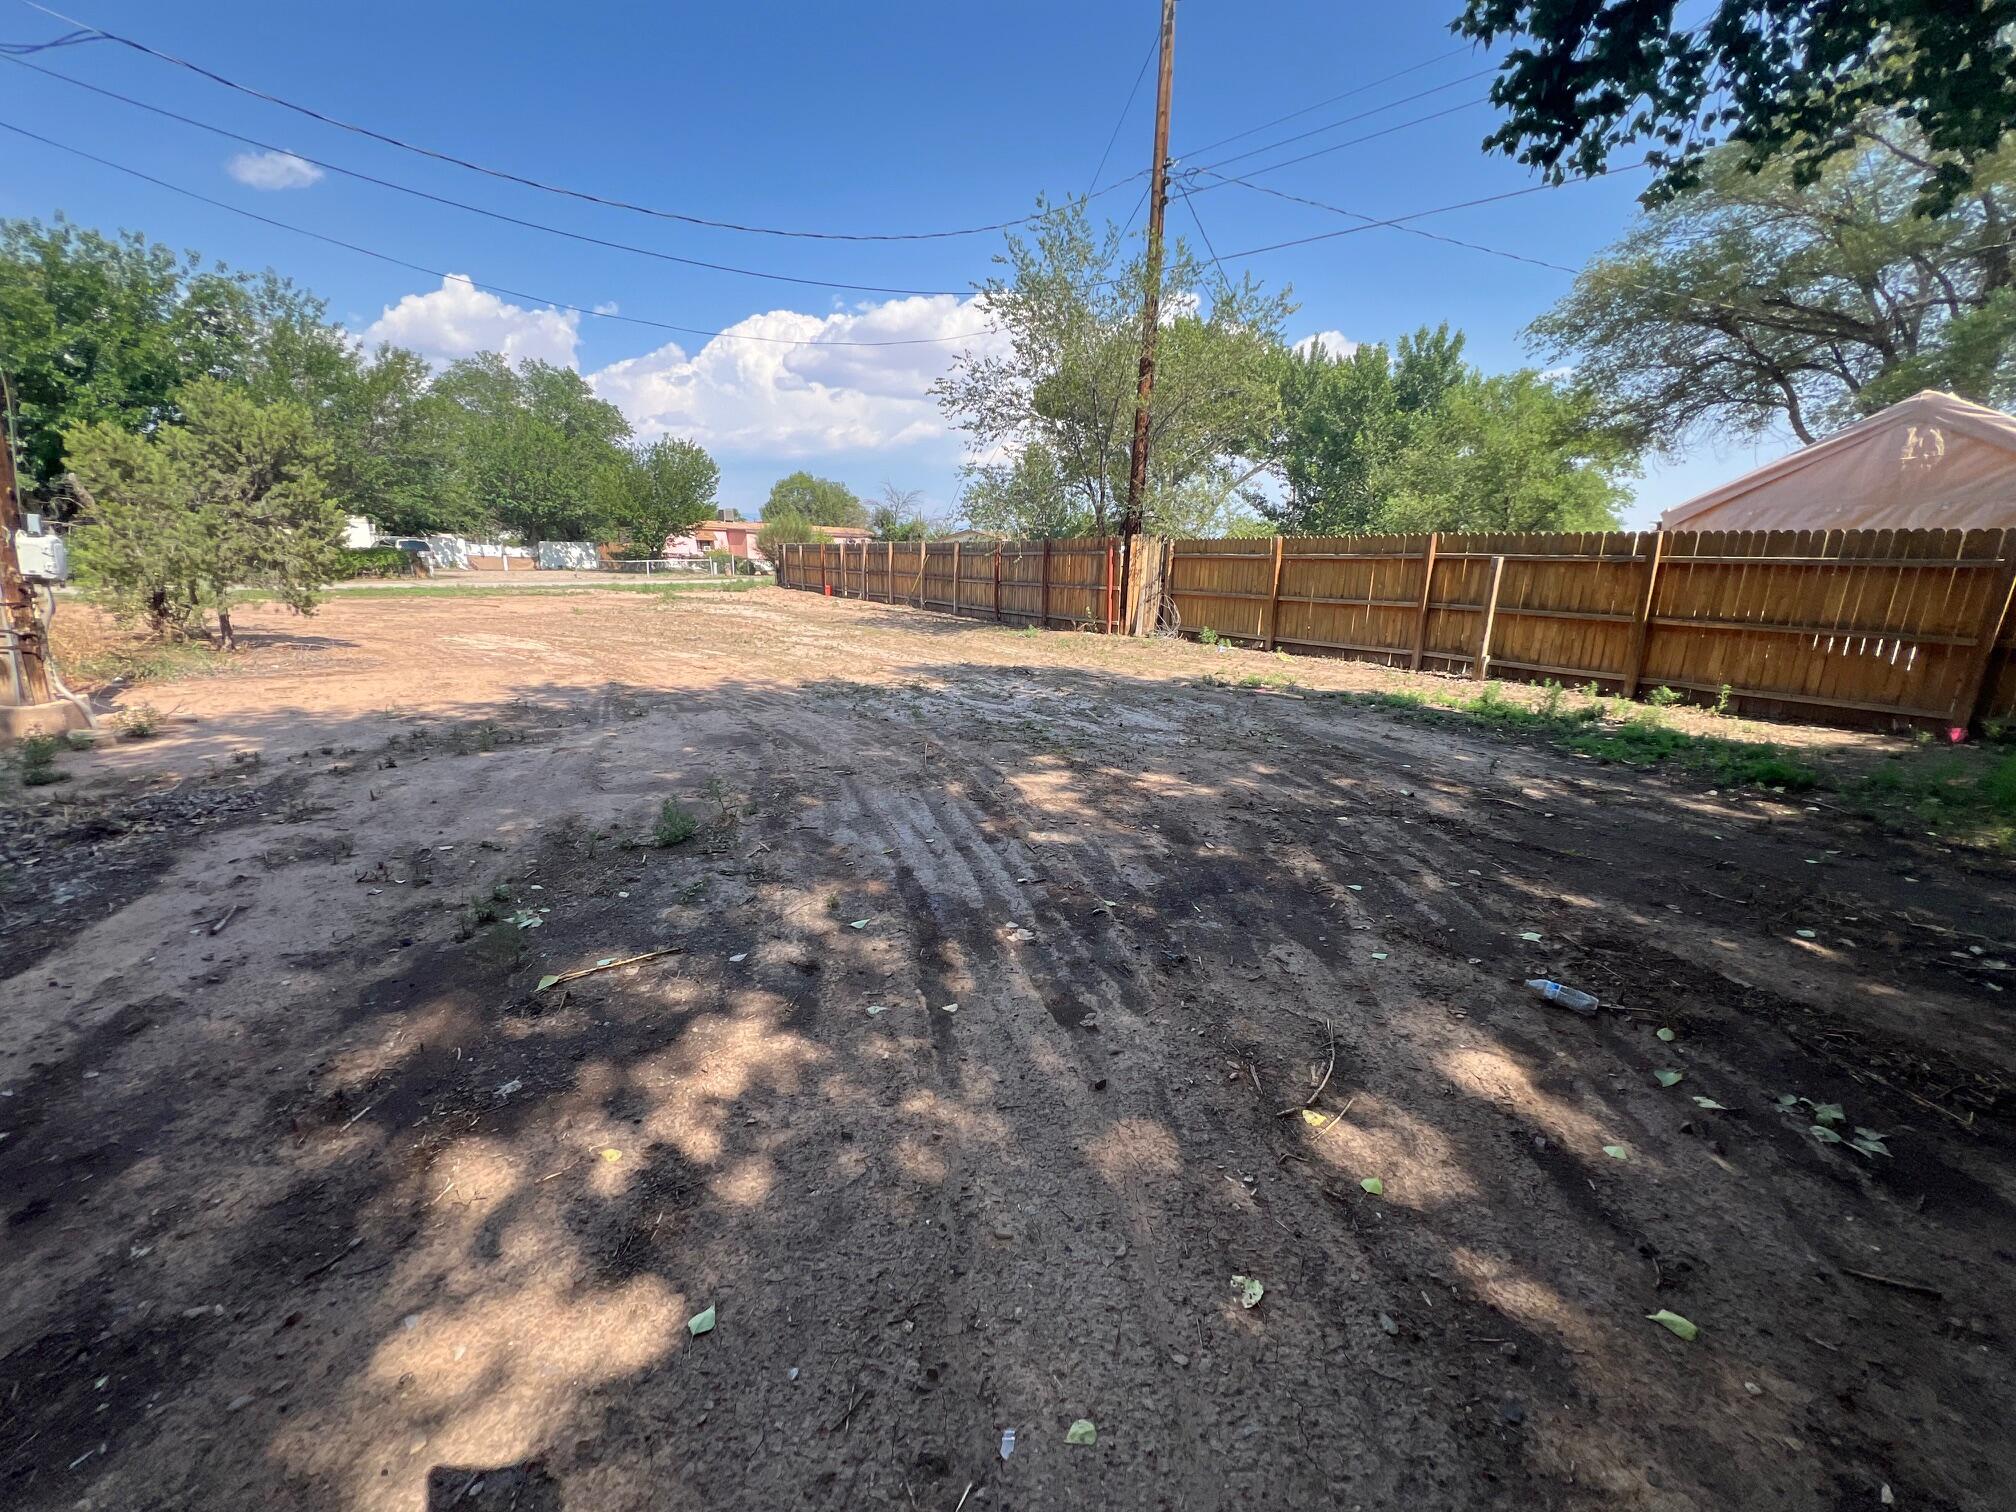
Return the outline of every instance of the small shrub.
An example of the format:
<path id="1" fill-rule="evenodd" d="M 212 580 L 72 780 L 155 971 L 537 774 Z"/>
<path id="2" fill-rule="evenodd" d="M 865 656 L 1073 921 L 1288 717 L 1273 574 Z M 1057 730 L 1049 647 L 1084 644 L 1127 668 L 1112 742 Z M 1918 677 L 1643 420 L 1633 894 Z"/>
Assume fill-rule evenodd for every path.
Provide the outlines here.
<path id="1" fill-rule="evenodd" d="M 662 804 L 652 831 L 653 841 L 659 848 L 670 848 L 690 840 L 699 830 L 699 820 L 693 813 L 675 800 L 667 798 Z"/>
<path id="2" fill-rule="evenodd" d="M 19 741 L 18 756 L 21 783 L 25 786 L 42 786 L 68 780 L 68 774 L 56 769 L 55 758 L 62 744 L 58 738 L 50 735 L 30 735 Z"/>
<path id="3" fill-rule="evenodd" d="M 1543 695 L 1539 711 L 1543 717 L 1551 720 L 1561 717 L 1563 701 L 1567 690 L 1562 684 L 1550 678 L 1543 685 Z"/>
<path id="4" fill-rule="evenodd" d="M 137 740 L 150 738 L 159 732 L 164 719 L 158 709 L 151 704 L 139 703 L 121 711 L 114 717 L 113 724 L 123 738 Z"/>
<path id="5" fill-rule="evenodd" d="M 415 570 L 414 554 L 395 546 L 375 546 L 367 548 L 348 548 L 340 552 L 329 574 L 331 581 L 412 576 Z"/>
<path id="6" fill-rule="evenodd" d="M 1210 626 L 1206 625 L 1199 629 L 1198 636 L 1200 643 L 1206 646 L 1215 646 L 1220 643 L 1221 637 L 1218 632 Z"/>
<path id="7" fill-rule="evenodd" d="M 1714 706 L 1714 712 L 1717 716 L 1726 718 L 1731 716 L 1734 692 L 1732 684 L 1725 683 L 1719 688 Z"/>
<path id="8" fill-rule="evenodd" d="M 1650 690 L 1645 696 L 1645 702 L 1656 708 L 1670 707 L 1683 701 L 1684 695 L 1669 687 L 1663 685 Z"/>

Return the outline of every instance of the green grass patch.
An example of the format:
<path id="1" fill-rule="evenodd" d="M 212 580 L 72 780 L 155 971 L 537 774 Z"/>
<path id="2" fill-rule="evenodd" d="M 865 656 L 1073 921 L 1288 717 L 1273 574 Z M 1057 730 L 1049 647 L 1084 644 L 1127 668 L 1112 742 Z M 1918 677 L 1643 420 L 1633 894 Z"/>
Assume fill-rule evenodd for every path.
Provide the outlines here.
<path id="1" fill-rule="evenodd" d="M 2016 850 L 2016 753 L 1990 746 L 1955 749 L 1917 749 L 1899 754 L 1880 768 L 1844 786 L 1844 795 L 1865 813 L 1934 833 L 1942 838 L 1999 850 Z"/>
<path id="2" fill-rule="evenodd" d="M 1779 746 L 1690 733 L 1667 725 L 1658 708 L 1598 697 L 1570 707 L 1563 689 L 1547 686 L 1536 704 L 1510 697 L 1493 682 L 1473 694 L 1434 690 L 1340 694 L 1345 701 L 1430 719 L 1457 721 L 1546 740 L 1565 750 L 1599 760 L 1637 767 L 1675 770 L 1721 785 L 1752 785 L 1800 793 L 1822 784 L 1822 774 Z"/>
<path id="3" fill-rule="evenodd" d="M 1896 752 L 1873 770 L 1821 769 L 1781 745 L 1685 731 L 1669 724 L 1662 708 L 1582 693 L 1582 703 L 1567 705 L 1565 690 L 1547 687 L 1536 702 L 1524 702 L 1491 683 L 1473 694 L 1440 688 L 1318 695 L 1423 721 L 1457 723 L 1543 740 L 1565 751 L 1636 768 L 1666 770 L 1715 787 L 1755 787 L 1792 795 L 1827 790 L 1852 809 L 1893 827 L 1931 833 L 1952 843 L 2016 852 L 2016 752 L 1995 741 L 1948 749 L 1924 741 Z"/>

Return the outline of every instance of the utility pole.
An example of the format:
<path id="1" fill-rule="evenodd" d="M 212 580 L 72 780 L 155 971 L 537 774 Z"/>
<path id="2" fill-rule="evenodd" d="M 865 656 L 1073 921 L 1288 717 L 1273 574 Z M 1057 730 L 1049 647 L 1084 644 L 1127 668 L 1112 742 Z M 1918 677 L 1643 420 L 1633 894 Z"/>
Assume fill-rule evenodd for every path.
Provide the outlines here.
<path id="1" fill-rule="evenodd" d="M 1164 235 L 1176 0 L 1162 0 L 1161 40 L 1147 232 L 1147 279 L 1126 504 L 1122 520 L 1123 572 L 1131 590 L 1135 539 L 1142 531 L 1150 431 L 1150 407 L 1154 382 L 1159 324 L 1159 300 L 1164 261 Z M 1131 621 L 1134 605 L 1128 606 Z"/>
<path id="2" fill-rule="evenodd" d="M 21 508 L 14 459 L 11 398 L 0 378 L 0 601 L 4 601 L 5 626 L 12 674 L 4 696 L 21 706 L 47 703 L 53 700 L 40 621 L 31 589 L 22 572 L 15 544 L 16 532 L 25 529 L 26 522 Z"/>

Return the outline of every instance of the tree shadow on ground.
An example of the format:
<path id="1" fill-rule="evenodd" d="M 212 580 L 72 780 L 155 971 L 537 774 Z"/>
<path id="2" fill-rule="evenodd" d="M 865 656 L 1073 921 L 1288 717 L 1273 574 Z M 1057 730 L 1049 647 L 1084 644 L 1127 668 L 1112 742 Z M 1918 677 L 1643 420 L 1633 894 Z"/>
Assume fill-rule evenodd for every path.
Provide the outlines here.
<path id="1" fill-rule="evenodd" d="M 0 1481 L 10 1505 L 282 1503 L 305 1508 L 896 1505 L 1837 1505 L 1893 1484 L 1913 1506 L 1988 1506 L 2007 1439 L 1993 1256 L 2013 1245 L 2005 1053 L 1947 939 L 1900 920 L 1893 854 L 1859 855 L 1856 831 L 1376 716 L 1080 671 L 944 665 L 897 684 L 730 682 L 675 694 L 611 685 L 386 720 L 373 743 L 321 760 L 358 730 L 282 709 L 238 729 L 284 776 L 240 822 L 198 831 L 112 914 L 80 920 L 18 991 L 0 1123 L 10 1314 L 0 1338 Z M 1775 1105 L 1781 1091 L 1843 1106 L 1893 1141 L 1880 1164 L 1828 1147 Z M 2010 903 L 2008 876 L 1938 877 L 1928 860 L 1912 906 L 1955 927 Z M 1628 1009 L 1585 1023 L 1521 995 L 1526 973 L 1588 981 Z M 667 799 L 699 821 L 682 845 L 648 843 Z M 1644 1320 L 1665 1306 L 1702 1324 L 1691 1347 Z M 1064 1444 L 1076 1417 L 1098 1422 L 1097 1446 Z M 1241 1307 L 1232 1276 L 1262 1280 L 1260 1305 Z"/>

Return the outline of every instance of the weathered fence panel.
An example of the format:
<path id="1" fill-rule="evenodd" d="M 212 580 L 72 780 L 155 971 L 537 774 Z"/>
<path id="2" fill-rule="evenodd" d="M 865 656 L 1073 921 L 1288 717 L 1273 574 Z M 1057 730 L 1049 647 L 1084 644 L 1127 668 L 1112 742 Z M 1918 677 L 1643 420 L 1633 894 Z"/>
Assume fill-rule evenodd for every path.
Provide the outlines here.
<path id="1" fill-rule="evenodd" d="M 776 567 L 779 586 L 938 610 L 1009 624 L 1115 631 L 1120 615 L 1120 547 L 1114 538 L 985 544 L 957 542 L 831 543 L 784 547 Z"/>
<path id="2" fill-rule="evenodd" d="M 1758 711 L 1865 720 L 1871 716 L 1948 722 L 2016 721 L 2016 530 L 1930 530 L 1423 535 L 1171 541 L 1160 549 L 1161 609 L 1138 620 L 1291 652 L 1332 654 L 1465 675 L 1597 684 L 1630 696 L 1659 685 L 1712 699 L 1724 691 Z M 832 545 L 787 548 L 780 584 L 1023 624 L 1115 630 L 1122 621 L 1118 541 L 1101 539 L 971 546 L 961 543 Z"/>

